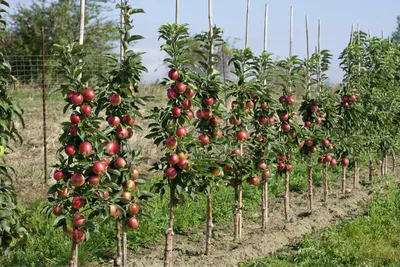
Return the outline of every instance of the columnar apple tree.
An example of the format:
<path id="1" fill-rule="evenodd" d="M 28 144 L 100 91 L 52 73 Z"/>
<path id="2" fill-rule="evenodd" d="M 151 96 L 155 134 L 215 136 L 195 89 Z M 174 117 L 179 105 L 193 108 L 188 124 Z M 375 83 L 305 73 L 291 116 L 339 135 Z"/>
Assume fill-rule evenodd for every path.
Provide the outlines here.
<path id="1" fill-rule="evenodd" d="M 156 145 L 162 145 L 165 150 L 165 154 L 159 161 L 155 163 L 152 169 L 162 171 L 164 174 L 162 179 L 154 184 L 156 192 L 162 195 L 169 189 L 170 198 L 168 227 L 165 232 L 165 243 L 164 266 L 171 266 L 173 261 L 172 255 L 173 239 L 174 208 L 178 200 L 186 192 L 189 196 L 194 197 L 199 183 L 191 174 L 190 169 L 191 165 L 189 156 L 195 148 L 197 140 L 192 137 L 188 130 L 194 115 L 191 109 L 192 104 L 192 100 L 195 94 L 195 88 L 188 74 L 190 65 L 193 67 L 193 59 L 188 52 L 193 40 L 189 36 L 187 24 L 167 24 L 159 27 L 159 38 L 166 42 L 160 48 L 167 54 L 167 58 L 163 60 L 167 65 L 169 69 L 168 78 L 164 78 L 162 84 L 168 87 L 166 93 L 169 100 L 166 107 L 161 108 L 156 107 L 151 110 L 149 117 L 153 122 L 149 124 L 150 132 L 146 137 L 153 138 Z M 200 142 L 206 142 L 208 136 L 204 136 Z M 203 115 L 211 118 L 211 114 L 204 112 Z"/>
<path id="2" fill-rule="evenodd" d="M 16 194 L 13 183 L 13 178 L 15 171 L 12 167 L 7 164 L 6 159 L 9 150 L 11 150 L 10 144 L 10 140 L 22 143 L 22 139 L 18 132 L 17 125 L 19 121 L 23 125 L 22 111 L 17 101 L 13 100 L 9 95 L 8 91 L 9 81 L 11 77 L 11 66 L 4 56 L 4 49 L 0 49 L 0 193 L 1 197 L 0 206 L 1 221 L 0 228 L 0 256 L 11 247 L 15 245 L 19 239 L 26 236 L 26 231 L 21 225 L 19 219 L 20 213 L 17 208 Z M 5 11 L 2 6 L 10 7 L 7 2 L 3 1 L 0 4 L 0 41 L 5 37 L 5 31 L 6 21 L 2 15 Z"/>
<path id="3" fill-rule="evenodd" d="M 107 144 L 105 148 L 106 160 L 109 164 L 107 170 L 107 175 L 100 185 L 103 192 L 107 192 L 109 196 L 108 200 L 99 199 L 100 203 L 107 205 L 106 214 L 116 219 L 117 237 L 117 253 L 116 264 L 120 265 L 120 260 L 126 266 L 127 252 L 126 228 L 135 229 L 139 227 L 140 216 L 144 215 L 143 208 L 147 199 L 152 196 L 148 191 L 139 190 L 138 185 L 145 184 L 145 180 L 140 178 L 138 163 L 140 159 L 141 146 L 133 147 L 131 140 L 135 133 L 143 129 L 136 122 L 143 117 L 140 110 L 140 106 L 144 106 L 149 97 L 139 92 L 140 75 L 147 70 L 142 63 L 141 53 L 128 49 L 132 43 L 143 38 L 139 35 L 131 35 L 130 31 L 133 27 L 131 15 L 145 12 L 141 9 L 134 9 L 128 5 L 118 6 L 123 10 L 124 24 L 121 30 L 122 56 L 120 61 L 112 57 L 109 65 L 110 69 L 104 78 L 104 85 L 99 95 L 99 111 L 105 109 L 107 124 L 104 133 L 107 138 Z M 120 222 L 122 222 L 122 242 L 120 236 Z"/>

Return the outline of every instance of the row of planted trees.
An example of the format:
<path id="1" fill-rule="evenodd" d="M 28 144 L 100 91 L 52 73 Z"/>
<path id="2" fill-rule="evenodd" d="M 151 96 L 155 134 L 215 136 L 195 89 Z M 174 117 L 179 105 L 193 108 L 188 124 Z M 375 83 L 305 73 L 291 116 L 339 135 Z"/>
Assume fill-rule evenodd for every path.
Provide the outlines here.
<path id="1" fill-rule="evenodd" d="M 150 120 L 148 138 L 161 148 L 160 159 L 151 169 L 157 173 L 163 173 L 162 179 L 153 178 L 154 192 L 161 195 L 168 194 L 170 202 L 168 227 L 165 232 L 164 266 L 173 266 L 174 207 L 186 196 L 193 198 L 206 197 L 206 254 L 210 254 L 213 223 L 212 216 L 212 195 L 221 186 L 233 186 L 233 207 L 234 239 L 240 239 L 242 234 L 242 193 L 243 183 L 262 184 L 261 225 L 266 229 L 268 218 L 268 179 L 284 177 L 285 187 L 284 209 L 286 221 L 290 218 L 289 192 L 290 174 L 297 163 L 308 164 L 308 194 L 310 212 L 313 204 L 313 167 L 317 162 L 323 164 L 324 186 L 324 200 L 328 201 L 328 166 L 335 167 L 339 159 L 342 166 L 342 194 L 349 190 L 346 185 L 346 169 L 351 159 L 354 164 L 353 188 L 358 188 L 359 159 L 367 153 L 372 161 L 377 151 L 383 156 L 382 175 L 387 165 L 387 155 L 396 150 L 398 104 L 397 106 L 399 48 L 392 45 L 389 40 L 368 37 L 360 31 L 352 33 L 350 43 L 341 56 L 341 65 L 345 73 L 343 83 L 336 91 L 325 84 L 331 56 L 328 51 L 320 49 L 303 61 L 294 55 L 275 63 L 271 54 L 265 51 L 257 56 L 248 48 L 233 51 L 231 61 L 233 80 L 224 80 L 215 68 L 220 59 L 215 51 L 224 44 L 222 29 L 215 27 L 210 20 L 210 31 L 190 37 L 188 25 L 168 24 L 159 27 L 159 38 L 165 42 L 161 47 L 167 56 L 164 61 L 170 70 L 162 83 L 166 89 L 168 103 L 155 107 L 143 118 L 143 107 L 148 99 L 140 90 L 140 74 L 146 70 L 141 61 L 141 54 L 129 49 L 129 45 L 143 37 L 129 34 L 133 26 L 129 16 L 144 11 L 121 5 L 124 23 L 121 29 L 122 52 L 120 61 L 110 57 L 110 71 L 97 79 L 85 74 L 85 59 L 87 52 L 79 45 L 57 46 L 66 81 L 59 89 L 65 97 L 64 113 L 70 113 L 70 120 L 62 124 L 63 132 L 59 139 L 61 146 L 57 153 L 58 161 L 53 177 L 57 181 L 49 190 L 49 204 L 44 210 L 49 217 L 53 212 L 57 217 L 54 224 L 72 235 L 72 251 L 71 266 L 77 266 L 78 244 L 89 238 L 89 233 L 95 229 L 101 219 L 115 218 L 117 251 L 115 265 L 127 266 L 127 249 L 126 230 L 138 228 L 140 218 L 146 216 L 146 201 L 154 195 L 139 188 L 145 181 L 139 174 L 140 146 L 134 147 L 130 140 L 136 131 L 142 130 L 137 121 Z M 296 99 L 296 91 L 304 94 L 301 102 Z"/>

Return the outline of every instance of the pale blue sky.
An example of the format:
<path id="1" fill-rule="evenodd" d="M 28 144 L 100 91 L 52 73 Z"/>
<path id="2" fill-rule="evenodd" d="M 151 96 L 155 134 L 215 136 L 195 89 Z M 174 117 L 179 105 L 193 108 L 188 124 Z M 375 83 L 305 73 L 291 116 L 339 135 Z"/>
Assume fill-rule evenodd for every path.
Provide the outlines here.
<path id="1" fill-rule="evenodd" d="M 264 5 L 269 2 L 269 23 L 268 50 L 278 57 L 282 58 L 288 56 L 289 42 L 289 14 L 290 6 L 294 6 L 294 23 L 293 54 L 304 58 L 306 53 L 305 36 L 305 15 L 309 15 L 311 47 L 315 47 L 317 39 L 317 22 L 320 18 L 322 22 L 322 48 L 330 50 L 334 56 L 329 74 L 332 82 L 339 82 L 342 75 L 337 59 L 339 54 L 347 44 L 352 24 L 360 24 L 362 30 L 366 32 L 370 30 L 372 34 L 380 36 L 383 29 L 386 37 L 396 29 L 396 16 L 400 14 L 400 1 L 392 0 L 337 0 L 333 1 L 319 0 L 251 0 L 249 44 L 257 54 L 263 49 Z M 158 77 L 165 75 L 165 71 L 162 67 L 155 71 L 160 65 L 164 54 L 158 50 L 161 43 L 157 41 L 158 35 L 157 30 L 160 25 L 169 22 L 174 22 L 175 10 L 175 0 L 132 0 L 133 5 L 144 9 L 146 13 L 135 17 L 135 31 L 144 36 L 145 40 L 140 41 L 135 48 L 148 53 L 144 55 L 144 63 L 150 72 L 143 77 L 147 81 L 151 81 Z M 225 29 L 225 37 L 238 38 L 237 47 L 244 48 L 245 18 L 247 0 L 214 0 L 213 14 L 214 22 L 217 26 Z M 180 0 L 181 4 L 180 23 L 190 23 L 191 33 L 197 33 L 208 28 L 207 5 L 209 0 Z M 33 0 L 8 0 L 12 8 L 17 3 L 29 5 Z M 108 15 L 114 19 L 118 19 L 118 12 Z"/>

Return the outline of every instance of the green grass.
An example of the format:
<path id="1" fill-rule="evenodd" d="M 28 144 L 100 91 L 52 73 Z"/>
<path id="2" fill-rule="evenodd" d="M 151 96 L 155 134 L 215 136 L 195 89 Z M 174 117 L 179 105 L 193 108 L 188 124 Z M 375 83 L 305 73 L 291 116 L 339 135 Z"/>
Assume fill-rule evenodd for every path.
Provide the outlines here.
<path id="1" fill-rule="evenodd" d="M 393 183 L 388 185 L 387 189 L 376 196 L 375 200 L 371 203 L 368 215 L 359 217 L 349 222 L 342 222 L 339 226 L 330 228 L 307 236 L 290 250 L 281 252 L 277 257 L 273 257 L 262 259 L 249 259 L 244 263 L 240 264 L 241 267 L 283 266 L 400 266 L 400 237 L 399 233 L 400 229 L 400 189 Z"/>

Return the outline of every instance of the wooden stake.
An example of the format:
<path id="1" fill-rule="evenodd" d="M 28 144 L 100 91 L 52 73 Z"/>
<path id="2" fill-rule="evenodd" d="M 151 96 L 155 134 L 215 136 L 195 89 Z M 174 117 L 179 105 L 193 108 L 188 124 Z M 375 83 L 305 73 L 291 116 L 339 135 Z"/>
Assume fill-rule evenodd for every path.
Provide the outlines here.
<path id="1" fill-rule="evenodd" d="M 69 266 L 72 267 L 77 267 L 78 265 L 78 245 L 73 239 L 72 242 L 72 249 L 71 258 Z"/>
<path id="2" fill-rule="evenodd" d="M 353 42 L 354 28 L 354 24 L 352 24 L 351 33 L 350 40 L 350 44 L 354 43 Z"/>
<path id="3" fill-rule="evenodd" d="M 392 172 L 396 171 L 395 170 L 396 164 L 396 157 L 395 152 L 392 152 Z"/>
<path id="4" fill-rule="evenodd" d="M 285 172 L 285 188 L 284 205 L 284 210 L 285 220 L 288 221 L 289 221 L 289 207 L 290 209 L 289 202 L 289 187 L 290 177 L 289 172 Z"/>
<path id="5" fill-rule="evenodd" d="M 289 57 L 292 57 L 292 53 L 293 37 L 293 6 L 291 6 L 290 9 L 290 33 L 289 50 Z"/>
<path id="6" fill-rule="evenodd" d="M 313 185 L 312 168 L 312 155 L 310 155 L 310 159 L 308 169 L 308 190 L 309 204 L 309 208 L 310 212 L 312 212 L 313 204 Z"/>
<path id="7" fill-rule="evenodd" d="M 267 44 L 268 38 L 268 15 L 269 7 L 267 3 L 265 6 L 265 12 L 264 29 L 264 51 L 267 51 L 267 47 L 268 43 Z"/>
<path id="8" fill-rule="evenodd" d="M 310 89 L 310 71 L 309 66 L 310 54 L 309 37 L 309 30 L 308 17 L 306 14 L 305 18 L 306 28 L 306 46 L 307 52 L 306 50 L 307 56 L 306 73 L 307 90 L 309 93 Z"/>
<path id="9" fill-rule="evenodd" d="M 385 176 L 387 174 L 388 170 L 388 157 L 386 149 L 385 152 L 385 161 L 384 159 L 385 166 L 384 164 L 385 168 Z"/>
<path id="10" fill-rule="evenodd" d="M 372 181 L 373 179 L 373 161 L 371 156 L 370 154 L 369 165 L 369 181 Z"/>
<path id="11" fill-rule="evenodd" d="M 127 267 L 127 255 L 128 257 L 127 250 L 127 230 L 126 223 L 123 223 L 122 228 L 122 265 L 123 267 Z"/>
<path id="12" fill-rule="evenodd" d="M 328 167 L 327 163 L 324 163 L 323 170 L 324 186 L 324 202 L 327 202 L 328 198 L 329 191 L 328 176 Z"/>
<path id="13" fill-rule="evenodd" d="M 179 0 L 176 0 L 176 6 L 175 19 L 175 23 L 178 24 L 179 24 L 179 12 L 180 4 Z"/>
<path id="14" fill-rule="evenodd" d="M 210 255 L 211 250 L 211 246 L 212 232 L 213 226 L 212 207 L 212 196 L 211 194 L 207 196 L 207 208 L 206 212 L 207 216 L 206 227 L 206 246 L 205 253 L 206 255 Z"/>
<path id="15" fill-rule="evenodd" d="M 345 194 L 346 190 L 346 168 L 347 170 L 346 166 L 342 166 L 342 175 L 341 186 L 341 190 L 342 194 Z"/>
<path id="16" fill-rule="evenodd" d="M 268 208 L 268 178 L 263 178 L 262 187 L 262 229 L 266 229 L 267 227 L 269 213 Z"/>
<path id="17" fill-rule="evenodd" d="M 46 92 L 45 71 L 45 33 L 43 25 L 41 31 L 41 32 L 42 64 L 42 104 L 43 126 L 43 143 L 44 165 L 44 181 L 46 185 L 47 183 L 47 174 L 48 176 L 47 169 L 47 122 L 46 109 L 47 111 L 46 102 Z"/>
<path id="18" fill-rule="evenodd" d="M 246 20 L 246 24 L 245 41 L 245 48 L 249 47 L 248 46 L 248 39 L 249 33 L 248 35 L 249 25 L 249 20 L 250 4 L 250 0 L 247 0 L 247 5 Z"/>
<path id="19" fill-rule="evenodd" d="M 318 68 L 317 87 L 320 93 L 321 91 L 322 93 L 321 82 L 321 77 L 322 73 L 321 68 L 321 48 L 321 20 L 318 20 L 318 46 L 317 50 L 318 56 Z"/>
<path id="20" fill-rule="evenodd" d="M 82 45 L 84 40 L 85 21 L 85 0 L 80 0 L 80 22 L 79 39 L 79 45 Z"/>
<path id="21" fill-rule="evenodd" d="M 116 233 L 117 251 L 117 255 L 115 259 L 114 260 L 114 266 L 121 266 L 122 264 L 122 245 L 121 234 L 120 219 L 118 218 L 117 217 L 115 225 L 116 227 Z"/>
<path id="22" fill-rule="evenodd" d="M 359 160 L 356 158 L 354 162 L 354 174 L 353 185 L 353 189 L 359 188 L 358 187 L 358 183 L 359 183 L 358 179 L 359 169 Z"/>
<path id="23" fill-rule="evenodd" d="M 125 50 L 124 45 L 126 32 L 125 15 L 125 8 L 121 8 L 121 28 L 122 32 L 121 33 L 120 50 L 120 57 L 121 61 L 125 60 Z M 128 0 L 121 0 L 121 6 L 123 6 L 123 7 L 127 5 Z"/>
<path id="24" fill-rule="evenodd" d="M 168 227 L 165 232 L 165 244 L 164 263 L 164 267 L 172 267 L 173 265 L 173 256 L 172 252 L 173 246 L 173 239 L 174 231 L 173 233 L 174 212 L 174 208 L 175 188 L 172 186 L 170 186 L 170 197 L 169 212 L 170 210 Z"/>

